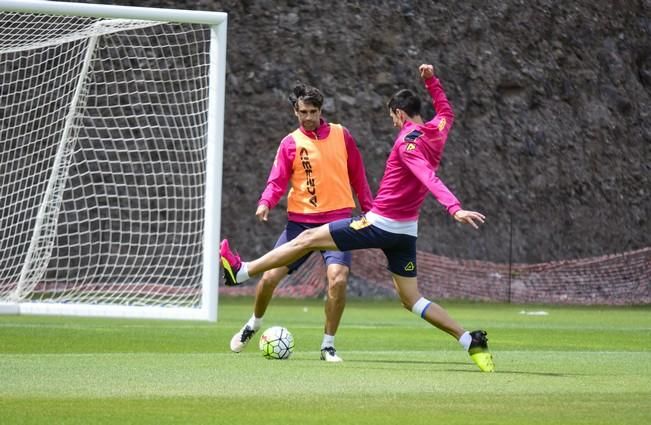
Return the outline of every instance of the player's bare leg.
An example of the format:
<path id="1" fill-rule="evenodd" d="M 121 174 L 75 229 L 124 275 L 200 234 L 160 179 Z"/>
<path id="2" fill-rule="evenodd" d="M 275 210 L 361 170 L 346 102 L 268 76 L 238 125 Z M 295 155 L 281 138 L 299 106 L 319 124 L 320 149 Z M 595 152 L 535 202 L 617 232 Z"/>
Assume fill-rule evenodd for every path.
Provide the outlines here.
<path id="1" fill-rule="evenodd" d="M 336 353 L 334 342 L 334 338 L 339 326 L 346 302 L 346 293 L 349 270 L 348 266 L 339 264 L 331 264 L 327 267 L 328 291 L 325 306 L 325 316 L 324 337 L 321 348 L 321 359 L 331 362 L 340 362 L 343 360 Z"/>
<path id="2" fill-rule="evenodd" d="M 329 232 L 329 225 L 325 224 L 319 227 L 306 230 L 294 239 L 276 248 L 259 258 L 248 263 L 242 262 L 240 256 L 230 248 L 228 240 L 224 239 L 220 245 L 220 255 L 224 272 L 225 284 L 229 286 L 235 286 L 247 280 L 251 277 L 272 269 L 288 265 L 310 252 L 317 250 L 338 250 Z"/>
<path id="3" fill-rule="evenodd" d="M 287 267 L 281 267 L 265 272 L 257 284 L 254 305 L 254 313 L 244 326 L 233 336 L 230 343 L 230 347 L 233 352 L 239 353 L 245 348 L 252 339 L 253 335 L 258 331 L 262 323 L 262 319 L 271 300 L 275 289 L 280 281 L 287 275 L 289 271 Z"/>
<path id="4" fill-rule="evenodd" d="M 254 314 L 256 318 L 262 318 L 266 312 L 266 310 L 272 298 L 275 289 L 281 280 L 286 277 L 289 271 L 288 267 L 285 266 L 267 271 L 263 275 L 256 286 L 256 290 L 254 306 Z"/>
<path id="5" fill-rule="evenodd" d="M 326 334 L 335 335 L 338 329 L 345 306 L 346 302 L 346 292 L 349 273 L 349 269 L 346 265 L 332 264 L 327 267 L 328 289 L 327 299 L 325 305 L 325 311 L 326 321 L 324 330 Z"/>
<path id="6" fill-rule="evenodd" d="M 458 340 L 465 331 L 444 309 L 432 301 L 428 308 L 424 312 L 422 318 L 431 324 L 454 337 Z M 403 305 L 406 309 L 411 311 L 413 307 L 422 296 L 418 289 L 417 278 L 413 277 L 405 277 L 392 274 L 394 285 Z"/>
<path id="7" fill-rule="evenodd" d="M 492 356 L 488 349 L 486 332 L 481 330 L 469 332 L 465 331 L 441 306 L 422 297 L 418 289 L 416 277 L 405 277 L 392 274 L 393 281 L 399 296 L 405 308 L 424 319 L 429 323 L 449 334 L 457 339 L 480 369 L 485 372 L 494 372 L 494 366 Z"/>
<path id="8" fill-rule="evenodd" d="M 336 250 L 337 248 L 329 232 L 329 225 L 325 224 L 316 228 L 306 230 L 292 240 L 276 248 L 259 258 L 247 263 L 248 275 L 253 276 L 275 268 L 288 265 L 310 252 L 317 250 Z"/>

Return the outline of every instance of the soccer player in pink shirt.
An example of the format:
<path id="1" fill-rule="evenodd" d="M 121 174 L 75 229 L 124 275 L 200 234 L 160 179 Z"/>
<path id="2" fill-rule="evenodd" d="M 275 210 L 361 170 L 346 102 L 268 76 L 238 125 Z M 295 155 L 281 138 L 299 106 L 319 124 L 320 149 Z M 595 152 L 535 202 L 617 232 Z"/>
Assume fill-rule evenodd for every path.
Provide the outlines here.
<path id="1" fill-rule="evenodd" d="M 290 263 L 314 250 L 337 250 L 346 251 L 379 247 L 385 254 L 395 287 L 404 307 L 433 325 L 457 339 L 480 369 L 485 372 L 494 372 L 493 358 L 488 348 L 486 331 L 480 330 L 468 332 L 453 319 L 442 307 L 421 295 L 417 283 L 416 244 L 419 210 L 427 194 L 431 193 L 457 221 L 477 228 L 486 219 L 481 213 L 462 209 L 459 201 L 436 175 L 447 137 L 454 120 L 454 114 L 439 80 L 435 77 L 433 65 L 423 64 L 418 69 L 432 100 L 437 114 L 432 120 L 425 122 L 420 115 L 421 101 L 412 91 L 402 90 L 393 95 L 388 103 L 389 115 L 399 132 L 386 164 L 384 174 L 371 210 L 363 216 L 339 220 L 305 231 L 295 239 L 250 262 L 243 262 L 230 248 L 226 239 L 221 242 L 220 251 L 226 285 L 236 285 L 262 272 Z"/>

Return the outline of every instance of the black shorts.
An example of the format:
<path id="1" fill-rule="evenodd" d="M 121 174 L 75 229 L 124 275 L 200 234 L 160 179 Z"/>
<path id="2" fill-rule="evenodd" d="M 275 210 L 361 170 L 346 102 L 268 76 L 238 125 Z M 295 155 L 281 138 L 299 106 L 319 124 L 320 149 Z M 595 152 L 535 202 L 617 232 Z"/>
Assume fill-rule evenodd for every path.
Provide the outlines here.
<path id="1" fill-rule="evenodd" d="M 371 224 L 364 216 L 351 218 L 339 220 L 329 224 L 330 233 L 338 249 L 344 251 L 373 248 L 382 249 L 388 261 L 388 269 L 394 274 L 405 277 L 417 277 L 416 256 L 416 236 L 388 232 Z"/>

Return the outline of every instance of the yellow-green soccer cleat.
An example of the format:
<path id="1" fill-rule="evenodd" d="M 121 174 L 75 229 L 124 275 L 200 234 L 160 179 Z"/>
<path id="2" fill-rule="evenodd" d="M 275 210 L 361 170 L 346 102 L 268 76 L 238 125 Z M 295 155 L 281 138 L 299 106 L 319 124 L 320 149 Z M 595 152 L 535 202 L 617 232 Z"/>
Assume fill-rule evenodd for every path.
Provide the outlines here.
<path id="1" fill-rule="evenodd" d="M 486 372 L 494 372 L 494 365 L 492 355 L 489 351 L 487 341 L 488 343 L 487 334 L 484 330 L 478 330 L 470 332 L 472 339 L 468 352 L 471 358 L 481 371 Z"/>

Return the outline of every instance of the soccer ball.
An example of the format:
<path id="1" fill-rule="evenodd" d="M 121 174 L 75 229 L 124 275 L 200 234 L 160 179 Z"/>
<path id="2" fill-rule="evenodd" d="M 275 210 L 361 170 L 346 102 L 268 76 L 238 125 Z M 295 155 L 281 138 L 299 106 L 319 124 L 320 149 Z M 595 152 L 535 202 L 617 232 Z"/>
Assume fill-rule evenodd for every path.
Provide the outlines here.
<path id="1" fill-rule="evenodd" d="M 260 338 L 259 347 L 266 359 L 288 359 L 292 354 L 294 347 L 294 340 L 292 335 L 285 327 L 275 326 L 264 331 Z"/>

